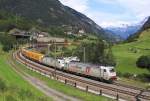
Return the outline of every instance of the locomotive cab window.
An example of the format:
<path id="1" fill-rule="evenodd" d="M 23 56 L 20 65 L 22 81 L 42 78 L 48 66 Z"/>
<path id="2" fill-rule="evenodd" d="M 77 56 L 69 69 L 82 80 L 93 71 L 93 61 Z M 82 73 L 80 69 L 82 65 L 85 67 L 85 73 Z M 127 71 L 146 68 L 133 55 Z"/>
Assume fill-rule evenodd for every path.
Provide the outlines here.
<path id="1" fill-rule="evenodd" d="M 115 70 L 114 69 L 110 69 L 110 72 L 115 72 Z"/>

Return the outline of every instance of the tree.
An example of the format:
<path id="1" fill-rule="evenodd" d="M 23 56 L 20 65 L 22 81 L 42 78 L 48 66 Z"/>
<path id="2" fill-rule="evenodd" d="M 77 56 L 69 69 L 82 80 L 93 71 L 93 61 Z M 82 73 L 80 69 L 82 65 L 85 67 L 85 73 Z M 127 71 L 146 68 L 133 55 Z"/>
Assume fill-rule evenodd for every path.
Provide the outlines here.
<path id="1" fill-rule="evenodd" d="M 51 27 L 48 29 L 48 33 L 49 31 L 50 35 L 55 36 L 65 36 L 64 29 L 60 27 L 55 27 L 57 26 L 53 27 L 55 26 Z"/>
<path id="2" fill-rule="evenodd" d="M 3 46 L 3 50 L 7 52 L 13 48 L 13 46 L 16 42 L 16 41 L 15 37 L 12 36 L 5 33 L 4 34 L 0 34 L 0 42 Z"/>
<path id="3" fill-rule="evenodd" d="M 136 63 L 137 67 L 142 68 L 146 68 L 150 70 L 150 56 L 143 56 L 139 57 Z"/>
<path id="4" fill-rule="evenodd" d="M 85 55 L 86 59 L 85 62 L 95 63 L 95 64 L 110 65 L 115 65 L 115 63 L 112 53 L 111 48 L 106 54 L 105 49 L 105 47 L 104 42 L 100 39 L 96 39 L 98 40 L 91 41 L 87 40 L 89 41 L 83 41 L 80 46 L 76 49 L 75 53 L 77 57 L 78 56 L 82 62 L 83 60 L 84 62 L 84 55 L 83 57 L 84 51 L 84 47 L 85 49 Z"/>
<path id="5" fill-rule="evenodd" d="M 107 52 L 105 52 L 105 56 L 103 58 L 103 62 L 101 62 L 105 65 L 115 66 L 116 64 L 112 51 L 111 47 L 109 47 Z"/>

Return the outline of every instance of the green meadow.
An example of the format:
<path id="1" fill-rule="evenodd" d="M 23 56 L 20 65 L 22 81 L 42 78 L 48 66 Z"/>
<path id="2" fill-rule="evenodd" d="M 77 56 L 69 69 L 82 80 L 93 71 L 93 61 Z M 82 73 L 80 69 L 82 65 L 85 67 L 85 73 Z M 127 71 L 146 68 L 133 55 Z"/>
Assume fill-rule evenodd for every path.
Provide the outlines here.
<path id="1" fill-rule="evenodd" d="M 2 47 L 0 44 L 0 101 L 49 101 L 53 100 L 49 98 L 39 91 L 34 87 L 27 82 L 19 75 L 13 70 L 11 66 L 8 62 L 8 58 L 9 54 L 2 51 L 1 48 Z"/>
<path id="2" fill-rule="evenodd" d="M 116 70 L 121 73 L 125 73 L 136 74 L 136 75 L 141 74 L 150 74 L 150 73 L 147 69 L 143 69 L 139 68 L 136 66 L 136 62 L 139 57 L 143 55 L 150 55 L 150 30 L 147 30 L 141 33 L 140 38 L 136 39 L 138 40 L 130 43 L 127 43 L 116 45 L 113 47 L 113 53 L 117 62 Z"/>

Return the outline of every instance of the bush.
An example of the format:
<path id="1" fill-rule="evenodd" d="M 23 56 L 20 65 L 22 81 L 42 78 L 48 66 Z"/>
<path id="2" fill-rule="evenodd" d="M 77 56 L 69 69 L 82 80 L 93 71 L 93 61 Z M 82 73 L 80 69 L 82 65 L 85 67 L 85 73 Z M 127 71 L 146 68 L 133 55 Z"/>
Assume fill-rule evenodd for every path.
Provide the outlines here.
<path id="1" fill-rule="evenodd" d="M 123 73 L 122 73 L 118 71 L 117 72 L 117 76 L 119 77 L 123 77 Z"/>
<path id="2" fill-rule="evenodd" d="M 36 101 L 47 101 L 49 100 L 45 97 L 38 97 L 38 100 Z"/>
<path id="3" fill-rule="evenodd" d="M 0 34 L 0 42 L 3 46 L 3 50 L 7 52 L 13 48 L 13 46 L 16 42 L 16 41 L 15 37 L 12 36 L 5 33 L 4 34 Z"/>
<path id="4" fill-rule="evenodd" d="M 141 75 L 137 75 L 137 80 L 139 80 L 143 82 L 150 82 L 150 75 L 148 74 L 139 74 Z"/>
<path id="5" fill-rule="evenodd" d="M 142 68 L 146 68 L 150 70 L 150 56 L 141 56 L 137 61 L 136 63 L 137 67 Z"/>
<path id="6" fill-rule="evenodd" d="M 19 93 L 19 98 L 20 96 L 21 100 L 25 100 L 27 98 L 33 98 L 34 97 L 33 93 L 29 90 L 19 89 L 21 90 L 17 93 Z"/>
<path id="7" fill-rule="evenodd" d="M 0 92 L 2 92 L 6 91 L 7 87 L 5 83 L 1 78 L 0 81 Z"/>
<path id="8" fill-rule="evenodd" d="M 123 77 L 128 78 L 132 78 L 133 76 L 134 75 L 129 73 L 125 73 L 124 72 Z"/>
<path id="9" fill-rule="evenodd" d="M 6 101 L 18 101 L 11 95 L 7 95 L 6 97 Z"/>

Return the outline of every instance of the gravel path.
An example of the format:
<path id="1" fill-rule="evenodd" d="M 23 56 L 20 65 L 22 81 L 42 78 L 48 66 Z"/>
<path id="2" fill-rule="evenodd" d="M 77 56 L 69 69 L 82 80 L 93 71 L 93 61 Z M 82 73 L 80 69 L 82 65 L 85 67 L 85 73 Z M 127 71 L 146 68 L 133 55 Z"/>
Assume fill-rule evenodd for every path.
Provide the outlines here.
<path id="1" fill-rule="evenodd" d="M 38 79 L 31 76 L 27 74 L 27 76 L 22 77 L 29 82 L 31 83 L 29 84 L 31 84 L 37 88 L 41 91 L 48 96 L 49 96 L 55 101 L 82 101 L 78 99 L 73 97 L 69 96 L 66 95 L 51 88 L 50 88 L 43 82 Z"/>
<path id="2" fill-rule="evenodd" d="M 49 87 L 42 81 L 37 78 L 34 77 L 22 71 L 18 70 L 17 66 L 11 61 L 7 61 L 10 62 L 8 63 L 12 65 L 10 66 L 15 68 L 12 69 L 15 71 L 27 81 L 42 92 L 46 95 L 53 99 L 55 101 L 82 101 L 80 99 L 66 95 L 60 92 L 56 91 L 56 90 Z"/>

